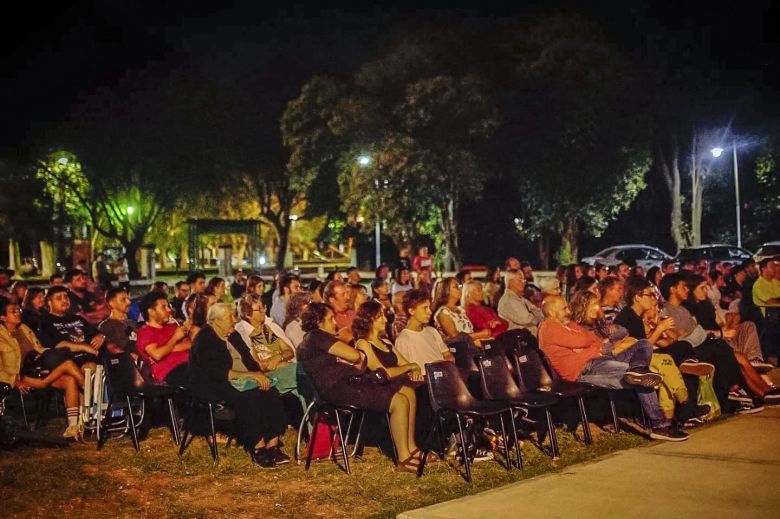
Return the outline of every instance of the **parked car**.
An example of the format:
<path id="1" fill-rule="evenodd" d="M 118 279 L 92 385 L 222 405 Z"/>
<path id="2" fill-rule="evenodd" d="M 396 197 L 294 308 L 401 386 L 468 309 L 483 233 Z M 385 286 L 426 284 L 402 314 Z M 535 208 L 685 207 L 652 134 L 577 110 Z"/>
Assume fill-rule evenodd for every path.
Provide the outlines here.
<path id="1" fill-rule="evenodd" d="M 593 266 L 597 263 L 609 266 L 615 266 L 624 261 L 629 264 L 635 264 L 642 267 L 646 270 L 654 266 L 660 266 L 663 261 L 671 260 L 672 256 L 665 252 L 657 248 L 642 244 L 626 244 L 607 248 L 592 256 L 581 258 L 583 262 Z"/>
<path id="2" fill-rule="evenodd" d="M 780 241 L 774 241 L 765 243 L 758 249 L 753 257 L 756 262 L 759 263 L 764 259 L 769 257 L 780 256 Z"/>
<path id="3" fill-rule="evenodd" d="M 706 244 L 697 246 L 681 249 L 675 258 L 678 267 L 684 262 L 690 261 L 695 263 L 702 259 L 706 259 L 709 265 L 715 262 L 721 262 L 735 264 L 741 263 L 745 260 L 752 258 L 753 254 L 749 251 L 739 247 L 723 244 Z"/>

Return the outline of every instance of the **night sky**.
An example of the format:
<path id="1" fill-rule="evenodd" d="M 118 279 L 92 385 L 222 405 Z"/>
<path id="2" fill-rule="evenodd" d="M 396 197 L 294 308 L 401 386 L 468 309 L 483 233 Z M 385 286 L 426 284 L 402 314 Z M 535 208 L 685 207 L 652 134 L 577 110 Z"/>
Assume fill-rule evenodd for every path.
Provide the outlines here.
<path id="1" fill-rule="evenodd" d="M 237 2 L 217 10 L 212 5 L 229 3 L 170 2 L 161 7 L 157 2 L 78 2 L 65 6 L 43 8 L 34 3 L 17 3 L 15 19 L 7 18 L 9 28 L 0 35 L 5 56 L 0 94 L 3 116 L 0 148 L 3 154 L 28 146 L 33 138 L 45 132 L 48 123 L 65 119 L 74 104 L 97 89 L 114 87 L 128 72 L 161 63 L 174 65 L 180 60 L 198 60 L 220 52 L 263 55 L 257 63 L 270 63 L 267 95 L 280 110 L 312 73 L 348 74 L 364 60 L 372 58 L 402 32 L 434 19 L 519 16 L 553 12 L 579 12 L 601 24 L 629 56 L 644 58 L 649 38 L 667 50 L 672 65 L 693 65 L 722 82 L 754 84 L 764 96 L 769 113 L 778 109 L 780 34 L 773 30 L 779 8 L 768 1 L 733 2 L 642 2 L 602 1 L 526 2 L 519 8 L 489 8 L 489 3 L 480 2 L 478 8 L 464 3 L 456 11 L 394 3 L 393 7 L 374 4 L 327 6 L 258 7 L 259 2 Z M 215 73 L 229 75 L 215 64 Z"/>

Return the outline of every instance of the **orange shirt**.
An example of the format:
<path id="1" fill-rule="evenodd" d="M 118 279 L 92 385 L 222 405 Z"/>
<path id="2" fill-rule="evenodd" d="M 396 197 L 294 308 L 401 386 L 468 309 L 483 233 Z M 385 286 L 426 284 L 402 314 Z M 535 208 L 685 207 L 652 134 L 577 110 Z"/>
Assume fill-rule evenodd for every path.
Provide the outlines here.
<path id="1" fill-rule="evenodd" d="M 564 380 L 572 382 L 576 381 L 587 363 L 591 360 L 602 355 L 602 340 L 592 332 L 584 329 L 571 320 L 566 326 L 555 321 L 545 320 L 539 325 L 538 338 L 540 347 L 550 361 L 554 369 Z"/>

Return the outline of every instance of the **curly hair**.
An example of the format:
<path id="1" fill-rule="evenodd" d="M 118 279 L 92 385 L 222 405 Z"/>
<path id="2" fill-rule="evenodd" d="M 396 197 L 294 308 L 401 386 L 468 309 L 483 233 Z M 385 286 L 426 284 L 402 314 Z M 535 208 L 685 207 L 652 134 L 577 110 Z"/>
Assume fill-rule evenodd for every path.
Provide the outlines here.
<path id="1" fill-rule="evenodd" d="M 302 320 L 302 328 L 304 332 L 308 332 L 317 328 L 329 311 L 333 311 L 330 305 L 323 303 L 311 303 L 301 316 Z"/>
<path id="2" fill-rule="evenodd" d="M 587 309 L 593 300 L 599 300 L 598 296 L 588 291 L 579 291 L 574 294 L 569 302 L 572 318 L 576 323 L 581 324 L 586 322 Z"/>
<path id="3" fill-rule="evenodd" d="M 412 289 L 404 292 L 403 299 L 403 308 L 407 315 L 410 315 L 411 311 L 420 304 L 427 301 L 430 301 L 430 298 L 426 292 L 422 290 L 416 289 Z"/>
<path id="4" fill-rule="evenodd" d="M 369 301 L 360 305 L 357 311 L 352 325 L 352 329 L 355 339 L 366 339 L 370 333 L 374 322 L 382 312 L 383 308 L 381 304 L 379 303 Z"/>
<path id="5" fill-rule="evenodd" d="M 300 317 L 304 309 L 310 302 L 310 293 L 306 291 L 294 293 L 288 302 L 286 308 L 286 313 L 284 322 L 282 326 L 283 330 L 291 322 Z"/>

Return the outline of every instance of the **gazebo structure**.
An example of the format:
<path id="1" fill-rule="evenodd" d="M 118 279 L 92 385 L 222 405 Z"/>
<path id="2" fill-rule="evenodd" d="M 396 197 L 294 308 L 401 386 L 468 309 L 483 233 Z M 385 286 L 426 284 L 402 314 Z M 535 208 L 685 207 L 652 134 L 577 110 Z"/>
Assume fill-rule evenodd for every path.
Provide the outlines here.
<path id="1" fill-rule="evenodd" d="M 250 260 L 250 266 L 254 269 L 259 267 L 260 239 L 260 227 L 262 222 L 258 220 L 228 220 L 206 219 L 188 219 L 188 266 L 190 271 L 198 270 L 202 267 L 200 253 L 200 236 L 212 234 L 245 234 L 249 237 L 248 252 Z M 226 272 L 230 270 L 230 257 L 232 252 L 229 248 L 226 252 L 227 264 L 222 266 Z"/>

